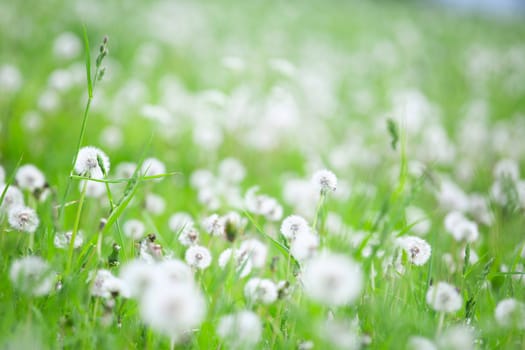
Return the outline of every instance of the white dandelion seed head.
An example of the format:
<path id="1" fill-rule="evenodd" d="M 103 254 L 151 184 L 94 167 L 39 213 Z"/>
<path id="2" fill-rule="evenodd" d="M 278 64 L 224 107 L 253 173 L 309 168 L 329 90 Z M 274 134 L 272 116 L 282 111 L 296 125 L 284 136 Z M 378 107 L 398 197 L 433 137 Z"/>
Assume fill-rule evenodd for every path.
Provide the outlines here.
<path id="1" fill-rule="evenodd" d="M 310 232 L 305 232 L 296 235 L 294 240 L 291 242 L 290 251 L 294 258 L 302 262 L 307 260 L 313 257 L 317 254 L 318 250 L 320 244 L 318 235 Z"/>
<path id="2" fill-rule="evenodd" d="M 13 65 L 7 64 L 3 64 L 5 65 L 0 66 L 0 92 L 6 92 L 10 93 L 18 91 L 22 87 L 23 81 L 22 75 L 17 67 Z"/>
<path id="3" fill-rule="evenodd" d="M 445 229 L 449 232 L 450 232 L 456 227 L 458 223 L 464 220 L 467 220 L 465 216 L 461 212 L 457 211 L 453 211 L 448 213 L 445 217 L 444 222 Z"/>
<path id="4" fill-rule="evenodd" d="M 225 223 L 223 218 L 222 218 L 217 214 L 213 214 L 209 216 L 202 220 L 202 225 L 205 231 L 209 234 L 213 236 L 224 236 L 225 234 Z"/>
<path id="5" fill-rule="evenodd" d="M 260 241 L 256 239 L 249 239 L 242 242 L 239 249 L 246 252 L 254 268 L 263 268 L 266 262 L 268 253 L 268 248 L 265 244 Z"/>
<path id="6" fill-rule="evenodd" d="M 262 194 L 258 194 L 259 188 L 258 186 L 254 186 L 247 190 L 244 200 L 245 206 L 248 211 L 254 214 L 259 215 L 263 215 L 267 219 L 271 221 L 279 221 L 282 217 L 283 211 L 282 207 L 276 199 Z"/>
<path id="7" fill-rule="evenodd" d="M 406 207 L 405 213 L 408 226 L 412 224 L 411 231 L 417 235 L 421 236 L 426 235 L 429 231 L 431 227 L 431 222 L 424 211 L 420 208 L 412 206 Z"/>
<path id="8" fill-rule="evenodd" d="M 11 280 L 14 286 L 18 289 L 35 296 L 41 296 L 49 294 L 53 288 L 55 279 L 55 277 L 47 262 L 41 258 L 36 256 L 27 256 L 14 261 L 11 266 L 9 274 Z"/>
<path id="9" fill-rule="evenodd" d="M 358 333 L 357 326 L 352 321 L 352 323 L 339 320 L 329 319 L 319 325 L 319 335 L 333 345 L 338 349 L 353 350 L 360 350 L 363 339 Z"/>
<path id="10" fill-rule="evenodd" d="M 276 301 L 278 296 L 278 290 L 276 284 L 272 281 L 268 279 L 263 279 L 255 277 L 249 280 L 245 285 L 244 292 L 246 299 L 255 304 L 260 303 L 268 305 Z"/>
<path id="11" fill-rule="evenodd" d="M 137 165 L 136 163 L 130 162 L 122 162 L 117 165 L 115 172 L 117 178 L 131 178 L 135 172 Z"/>
<path id="12" fill-rule="evenodd" d="M 280 231 L 283 236 L 290 241 L 293 241 L 298 234 L 306 233 L 310 233 L 310 228 L 308 223 L 302 216 L 298 215 L 290 215 L 284 219 L 281 225 Z"/>
<path id="13" fill-rule="evenodd" d="M 234 158 L 226 158 L 220 162 L 218 170 L 218 174 L 221 179 L 229 183 L 237 184 L 243 181 L 246 175 L 246 171 L 244 167 L 240 161 Z"/>
<path id="14" fill-rule="evenodd" d="M 74 34 L 70 32 L 64 32 L 55 38 L 53 45 L 53 53 L 56 58 L 67 60 L 75 58 L 81 53 L 82 48 L 82 44 L 79 38 Z"/>
<path id="15" fill-rule="evenodd" d="M 467 219 L 458 221 L 450 232 L 456 241 L 461 242 L 461 241 L 472 242 L 476 241 L 478 239 L 479 235 L 478 227 L 476 223 Z"/>
<path id="16" fill-rule="evenodd" d="M 105 298 L 110 298 L 112 295 L 112 291 L 108 289 L 108 285 L 110 286 L 112 285 L 110 281 L 117 278 L 109 270 L 102 269 L 95 271 L 97 272 L 92 271 L 89 276 L 87 282 L 91 283 L 90 295 Z"/>
<path id="17" fill-rule="evenodd" d="M 136 259 L 124 264 L 120 269 L 119 278 L 125 282 L 129 289 L 130 296 L 137 297 L 141 297 L 147 288 L 149 288 L 160 276 L 160 270 L 158 266 L 154 264 L 149 264 L 142 260 Z"/>
<path id="18" fill-rule="evenodd" d="M 192 284 L 174 284 L 158 282 L 146 290 L 140 302 L 140 311 L 143 321 L 155 331 L 170 337 L 172 341 L 178 342 L 186 334 L 192 331 L 200 325 L 204 319 L 206 314 L 206 303 L 201 291 Z"/>
<path id="19" fill-rule="evenodd" d="M 463 305 L 463 300 L 461 296 L 454 286 L 449 284 L 445 282 L 439 282 L 436 284 L 431 286 L 427 292 L 426 297 L 426 301 L 429 306 L 436 311 L 440 312 L 453 313 L 458 311 Z"/>
<path id="20" fill-rule="evenodd" d="M 145 198 L 145 209 L 149 212 L 154 215 L 160 215 L 164 213 L 166 205 L 164 198 L 158 195 L 152 193 L 148 193 Z"/>
<path id="21" fill-rule="evenodd" d="M 415 265 L 420 266 L 424 265 L 429 259 L 431 255 L 431 246 L 424 240 L 418 237 L 414 236 L 405 236 L 397 238 L 397 243 L 406 253 L 408 257 L 409 261 Z"/>
<path id="22" fill-rule="evenodd" d="M 445 330 L 441 336 L 436 341 L 439 349 L 464 350 L 475 350 L 475 334 L 472 328 L 468 326 L 464 325 L 455 325 Z"/>
<path id="23" fill-rule="evenodd" d="M 103 151 L 96 147 L 91 146 L 87 146 L 80 149 L 76 160 L 74 169 L 77 174 L 84 176 L 100 179 L 104 177 L 104 174 L 108 174 L 110 170 L 110 162 L 108 157 Z"/>
<path id="24" fill-rule="evenodd" d="M 501 326 L 507 328 L 515 327 L 519 329 L 525 329 L 525 304 L 513 298 L 508 298 L 500 301 L 497 305 L 494 312 L 497 323 Z"/>
<path id="25" fill-rule="evenodd" d="M 486 225 L 490 225 L 494 222 L 494 217 L 492 213 L 488 202 L 486 198 L 479 194 L 471 194 L 469 197 L 469 205 L 468 212 L 473 215 L 475 219 L 482 223 Z M 525 187 L 523 187 L 524 192 L 523 193 L 525 196 Z"/>
<path id="26" fill-rule="evenodd" d="M 164 174 L 166 173 L 166 168 L 163 162 L 162 162 L 156 158 L 149 158 L 145 159 L 141 167 L 141 174 L 144 176 L 154 176 Z M 160 181 L 163 179 L 161 178 L 157 179 L 154 180 L 156 181 Z"/>
<path id="27" fill-rule="evenodd" d="M 337 178 L 335 174 L 329 170 L 324 169 L 315 172 L 312 177 L 312 183 L 314 187 L 318 192 L 322 194 L 335 191 L 337 187 Z"/>
<path id="28" fill-rule="evenodd" d="M 111 125 L 104 128 L 100 133 L 99 141 L 106 147 L 112 150 L 118 149 L 122 146 L 124 138 L 123 133 L 120 127 L 113 125 Z"/>
<path id="29" fill-rule="evenodd" d="M 250 274 L 253 266 L 251 261 L 249 253 L 243 250 L 237 249 L 228 248 L 220 254 L 218 261 L 219 267 L 223 269 L 231 262 L 235 268 L 237 272 L 241 278 L 245 277 Z"/>
<path id="30" fill-rule="evenodd" d="M 451 211 L 458 211 L 463 212 L 468 209 L 468 197 L 462 189 L 458 185 L 453 182 L 448 180 L 445 180 L 441 182 L 440 190 L 437 194 L 437 198 L 440 205 L 443 209 Z"/>
<path id="31" fill-rule="evenodd" d="M 418 336 L 411 336 L 408 341 L 407 346 L 408 350 L 437 350 L 437 346 L 430 340 L 424 337 Z"/>
<path id="32" fill-rule="evenodd" d="M 210 266 L 212 259 L 211 253 L 206 247 L 195 245 L 189 247 L 186 251 L 185 255 L 185 259 L 188 265 L 195 268 L 203 270 Z"/>
<path id="33" fill-rule="evenodd" d="M 46 182 L 44 174 L 35 166 L 31 164 L 27 164 L 20 167 L 17 172 L 15 178 L 17 184 L 21 189 L 25 189 L 31 191 L 38 189 L 43 188 Z"/>
<path id="34" fill-rule="evenodd" d="M 61 233 L 57 233 L 54 238 L 54 246 L 60 249 L 68 249 L 70 245 L 72 237 L 72 231 L 67 231 L 69 232 Z M 73 246 L 75 249 L 81 247 L 84 241 L 84 240 L 82 231 L 78 231 L 75 237 L 75 240 Z"/>
<path id="35" fill-rule="evenodd" d="M 496 164 L 493 170 L 493 174 L 494 178 L 499 180 L 507 178 L 513 181 L 519 180 L 520 176 L 520 171 L 518 162 L 512 159 L 502 159 Z"/>
<path id="36" fill-rule="evenodd" d="M 190 179 L 190 183 L 192 187 L 197 189 L 210 187 L 211 186 L 215 183 L 215 178 L 213 174 L 208 170 L 204 169 L 201 169 L 194 171 L 191 175 Z"/>
<path id="37" fill-rule="evenodd" d="M 187 247 L 198 244 L 200 235 L 196 228 L 192 227 L 187 228 L 181 231 L 178 237 L 179 242 L 184 246 L 188 246 Z"/>
<path id="38" fill-rule="evenodd" d="M 83 180 L 79 182 L 79 191 L 83 190 L 85 184 L 85 188 L 86 192 L 85 193 L 86 197 L 93 198 L 99 198 L 106 194 L 107 188 L 106 190 L 106 186 L 104 183 L 92 181 Z"/>
<path id="39" fill-rule="evenodd" d="M 185 212 L 177 212 L 170 216 L 168 223 L 169 228 L 172 232 L 177 233 L 182 232 L 188 229 L 191 229 L 194 225 L 194 221 L 192 217 L 189 213 Z"/>
<path id="40" fill-rule="evenodd" d="M 24 197 L 22 192 L 17 187 L 13 186 L 9 186 L 7 190 L 3 201 L 1 204 L 0 209 L 7 212 L 13 207 L 22 206 L 24 205 Z M 0 185 L 0 195 L 5 189 L 6 185 Z"/>
<path id="41" fill-rule="evenodd" d="M 39 225 L 39 219 L 37 213 L 31 208 L 24 206 L 14 206 L 9 210 L 8 215 L 8 221 L 10 225 L 13 229 L 31 234 L 35 232 Z"/>
<path id="42" fill-rule="evenodd" d="M 305 267 L 302 275 L 302 279 L 305 293 L 312 299 L 323 304 L 330 306 L 340 306 L 350 304 L 358 298 L 363 288 L 363 274 L 360 266 L 350 258 L 344 255 L 331 253 L 325 253 L 310 260 Z"/>
<path id="43" fill-rule="evenodd" d="M 219 321 L 216 331 L 220 338 L 227 342 L 232 349 L 247 349 L 253 347 L 261 340 L 262 334 L 262 324 L 258 315 L 251 311 L 247 310 L 243 310 L 236 313 L 223 316 Z"/>
<path id="44" fill-rule="evenodd" d="M 189 284 L 194 282 L 193 273 L 191 269 L 187 264 L 180 260 L 174 259 L 168 259 L 159 263 L 159 270 L 164 279 L 168 281 L 173 284 L 177 284 L 182 283 Z"/>
<path id="45" fill-rule="evenodd" d="M 125 235 L 126 236 L 134 240 L 139 240 L 144 236 L 145 232 L 145 226 L 142 221 L 135 219 L 130 219 L 125 222 L 123 226 L 123 231 Z"/>

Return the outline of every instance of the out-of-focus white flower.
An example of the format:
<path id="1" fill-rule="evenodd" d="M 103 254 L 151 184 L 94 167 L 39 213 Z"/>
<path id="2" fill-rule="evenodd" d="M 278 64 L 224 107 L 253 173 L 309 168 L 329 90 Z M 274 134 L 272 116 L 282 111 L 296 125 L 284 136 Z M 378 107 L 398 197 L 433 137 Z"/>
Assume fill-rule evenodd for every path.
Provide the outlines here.
<path id="1" fill-rule="evenodd" d="M 363 338 L 359 336 L 356 322 L 351 323 L 343 321 L 331 319 L 329 319 L 319 325 L 319 335 L 325 339 L 338 349 L 353 350 L 357 350 L 361 348 Z"/>
<path id="2" fill-rule="evenodd" d="M 515 181 L 519 180 L 520 174 L 519 164 L 515 160 L 511 159 L 502 159 L 496 164 L 494 168 L 493 173 L 495 179 L 504 179 L 506 178 Z"/>
<path id="3" fill-rule="evenodd" d="M 256 185 L 255 187 L 249 188 L 245 195 L 245 205 L 247 210 L 257 215 L 263 215 L 267 219 L 271 221 L 277 221 L 281 219 L 283 212 L 282 207 L 277 200 L 273 198 L 266 195 L 258 194 L 257 193 L 259 189 Z"/>
<path id="4" fill-rule="evenodd" d="M 302 216 L 296 215 L 290 215 L 284 219 L 281 225 L 280 231 L 284 237 L 291 241 L 295 239 L 296 235 L 304 233 L 309 233 L 310 229 L 308 223 Z"/>
<path id="5" fill-rule="evenodd" d="M 119 278 L 125 282 L 129 289 L 130 296 L 135 297 L 141 297 L 147 288 L 149 288 L 156 280 L 160 274 L 160 267 L 155 264 L 150 264 L 142 260 L 136 259 L 124 264 L 120 269 Z M 190 272 L 190 279 L 191 277 L 191 270 Z"/>
<path id="6" fill-rule="evenodd" d="M 57 233 L 54 238 L 54 243 L 55 247 L 62 249 L 67 249 L 69 248 L 72 237 L 72 231 L 67 231 L 69 232 L 61 233 Z M 75 249 L 80 247 L 83 243 L 84 241 L 83 237 L 83 233 L 80 231 L 78 231 L 75 237 L 74 245 L 73 245 Z"/>
<path id="7" fill-rule="evenodd" d="M 141 174 L 144 176 L 154 176 L 164 174 L 166 173 L 166 168 L 163 162 L 162 162 L 156 158 L 146 158 L 142 164 L 141 169 Z M 154 180 L 156 181 L 160 181 L 163 179 L 161 178 L 157 179 Z"/>
<path id="8" fill-rule="evenodd" d="M 249 239 L 242 242 L 239 248 L 240 251 L 245 251 L 249 258 L 252 263 L 253 267 L 257 268 L 261 268 L 265 265 L 268 253 L 268 247 L 257 239 Z"/>
<path id="9" fill-rule="evenodd" d="M 363 288 L 363 274 L 360 266 L 347 256 L 338 254 L 326 253 L 309 261 L 304 270 L 301 278 L 303 282 L 305 293 L 314 300 L 329 306 L 340 306 L 349 304 L 358 298 Z"/>
<path id="10" fill-rule="evenodd" d="M 123 228 L 124 234 L 128 237 L 134 240 L 139 240 L 144 236 L 145 232 L 145 227 L 141 220 L 134 219 L 130 219 L 124 223 Z"/>
<path id="11" fill-rule="evenodd" d="M 437 194 L 437 198 L 440 206 L 446 210 L 453 211 L 458 211 L 463 212 L 468 209 L 468 198 L 464 191 L 456 184 L 451 181 L 445 180 L 441 182 L 440 190 Z"/>
<path id="12" fill-rule="evenodd" d="M 164 198 L 158 195 L 152 193 L 148 193 L 145 198 L 145 209 L 149 212 L 154 215 L 161 215 L 165 210 L 166 204 Z"/>
<path id="13" fill-rule="evenodd" d="M 203 270 L 210 266 L 212 259 L 211 253 L 206 247 L 195 245 L 189 247 L 186 251 L 185 255 L 185 259 L 189 266 L 199 269 Z"/>
<path id="14" fill-rule="evenodd" d="M 246 284 L 244 290 L 245 297 L 253 303 L 257 303 L 270 304 L 277 300 L 278 294 L 277 287 L 274 282 L 268 279 L 263 279 L 255 277 L 249 280 Z"/>
<path id="15" fill-rule="evenodd" d="M 197 244 L 199 241 L 199 232 L 193 227 L 189 227 L 189 228 L 182 230 L 179 235 L 178 239 L 181 244 L 185 246 L 191 246 Z"/>
<path id="16" fill-rule="evenodd" d="M 16 288 L 35 296 L 41 296 L 49 294 L 53 287 L 55 278 L 47 262 L 41 258 L 36 256 L 28 256 L 14 261 L 11 266 L 9 275 L 11 280 Z"/>
<path id="17" fill-rule="evenodd" d="M 473 242 L 478 239 L 479 235 L 478 227 L 476 223 L 465 218 L 457 220 L 451 228 L 450 232 L 456 241 L 460 241 Z"/>
<path id="18" fill-rule="evenodd" d="M 397 239 L 397 242 L 401 248 L 405 251 L 408 256 L 409 261 L 415 265 L 420 266 L 425 264 L 429 260 L 431 253 L 431 248 L 429 244 L 424 240 L 418 237 L 414 236 L 404 236 Z"/>
<path id="19" fill-rule="evenodd" d="M 261 340 L 262 334 L 262 325 L 260 319 L 254 312 L 248 310 L 245 310 L 232 314 L 221 317 L 216 332 L 224 341 L 228 343 L 229 347 L 233 349 L 247 349 L 252 348 Z"/>
<path id="20" fill-rule="evenodd" d="M 320 170 L 314 173 L 312 177 L 312 183 L 315 189 L 320 193 L 334 192 L 337 187 L 337 179 L 336 175 L 332 172 L 328 170 L 324 169 L 325 170 Z"/>
<path id="21" fill-rule="evenodd" d="M 291 242 L 290 251 L 294 258 L 300 261 L 304 261 L 309 259 L 315 256 L 317 252 L 319 245 L 319 236 L 311 232 L 304 232 L 296 235 L 294 240 Z"/>
<path id="22" fill-rule="evenodd" d="M 15 92 L 19 90 L 22 86 L 23 80 L 22 76 L 18 68 L 12 65 L 6 64 L 0 66 L 0 92 Z"/>
<path id="23" fill-rule="evenodd" d="M 168 225 L 169 227 L 172 232 L 177 233 L 182 232 L 188 229 L 190 229 L 194 226 L 194 222 L 192 217 L 189 213 L 183 212 L 178 212 L 174 214 L 169 218 Z"/>
<path id="24" fill-rule="evenodd" d="M 463 300 L 461 296 L 455 287 L 445 282 L 439 282 L 436 284 L 431 286 L 427 292 L 426 297 L 427 304 L 435 310 L 439 312 L 443 312 L 452 313 L 457 312 L 463 305 Z"/>
<path id="25" fill-rule="evenodd" d="M 37 213 L 31 208 L 23 206 L 14 206 L 9 210 L 8 215 L 8 221 L 10 225 L 13 229 L 31 234 L 35 232 L 38 227 L 40 222 Z"/>
<path id="26" fill-rule="evenodd" d="M 87 281 L 92 283 L 90 292 L 92 296 L 95 296 L 105 298 L 110 298 L 114 296 L 121 296 L 127 298 L 131 295 L 129 288 L 126 283 L 122 280 L 114 276 L 109 270 L 101 269 L 90 275 Z"/>
<path id="27" fill-rule="evenodd" d="M 75 165 L 75 172 L 80 175 L 94 178 L 98 179 L 102 178 L 109 173 L 110 168 L 110 164 L 109 159 L 105 153 L 98 148 L 91 146 L 87 146 L 80 149 L 77 158 Z"/>
<path id="28" fill-rule="evenodd" d="M 117 165 L 116 170 L 116 174 L 117 178 L 131 178 L 133 175 L 135 171 L 137 166 L 135 163 L 131 162 L 122 162 Z"/>
<path id="29" fill-rule="evenodd" d="M 123 142 L 123 134 L 121 128 L 113 125 L 105 128 L 101 131 L 99 141 L 105 146 L 112 150 L 117 149 L 122 146 Z"/>
<path id="30" fill-rule="evenodd" d="M 17 184 L 21 189 L 25 189 L 30 191 L 34 191 L 34 190 L 43 188 L 46 182 L 44 174 L 35 166 L 31 164 L 27 164 L 20 167 L 17 172 L 15 178 Z"/>
<path id="31" fill-rule="evenodd" d="M 208 233 L 213 236 L 224 236 L 225 234 L 225 223 L 223 219 L 217 214 L 213 214 L 203 220 L 202 223 L 204 230 Z"/>
<path id="32" fill-rule="evenodd" d="M 513 327 L 520 329 L 525 329 L 525 304 L 513 298 L 508 298 L 500 301 L 497 305 L 494 312 L 496 321 L 500 326 L 508 328 Z"/>
<path id="33" fill-rule="evenodd" d="M 204 297 L 200 291 L 194 284 L 184 283 L 175 285 L 165 282 L 157 282 L 147 289 L 141 299 L 140 307 L 140 311 L 143 321 L 155 331 L 170 337 L 173 342 L 177 342 L 181 341 L 184 335 L 192 331 L 201 324 L 205 317 L 206 313 L 206 305 Z"/>
<path id="34" fill-rule="evenodd" d="M 11 185 L 8 188 L 4 197 L 3 201 L 0 206 L 1 210 L 8 212 L 11 208 L 24 205 L 24 200 L 23 193 L 16 187 Z M 5 189 L 6 185 L 0 185 L 0 195 Z"/>
<path id="35" fill-rule="evenodd" d="M 445 330 L 441 336 L 436 341 L 439 349 L 456 350 L 475 350 L 475 335 L 473 329 L 467 326 L 463 325 L 455 325 Z"/>
<path id="36" fill-rule="evenodd" d="M 431 227 L 431 222 L 423 210 L 416 207 L 410 206 L 405 209 L 407 224 L 412 226 L 411 231 L 420 236 L 426 235 Z"/>
<path id="37" fill-rule="evenodd" d="M 437 350 L 437 346 L 430 340 L 424 337 L 418 336 L 411 336 L 408 341 L 407 348 L 410 350 Z"/>
<path id="38" fill-rule="evenodd" d="M 234 158 L 226 158 L 220 162 L 218 170 L 220 178 L 227 182 L 236 184 L 241 182 L 245 178 L 246 172 L 245 168 L 240 161 Z"/>
<path id="39" fill-rule="evenodd" d="M 67 60 L 75 58 L 81 53 L 82 45 L 80 39 L 74 34 L 70 32 L 65 32 L 57 36 L 53 44 L 53 53 L 56 58 Z"/>
<path id="40" fill-rule="evenodd" d="M 99 198 L 106 194 L 106 186 L 104 183 L 93 181 L 81 180 L 79 183 L 79 189 L 81 192 L 84 188 L 84 184 L 86 186 L 85 188 L 86 192 L 85 193 L 87 197 L 94 198 Z"/>
<path id="41" fill-rule="evenodd" d="M 228 248 L 221 253 L 219 257 L 218 262 L 219 266 L 224 269 L 231 261 L 237 272 L 241 278 L 245 277 L 250 274 L 253 265 L 248 253 L 244 250 Z"/>

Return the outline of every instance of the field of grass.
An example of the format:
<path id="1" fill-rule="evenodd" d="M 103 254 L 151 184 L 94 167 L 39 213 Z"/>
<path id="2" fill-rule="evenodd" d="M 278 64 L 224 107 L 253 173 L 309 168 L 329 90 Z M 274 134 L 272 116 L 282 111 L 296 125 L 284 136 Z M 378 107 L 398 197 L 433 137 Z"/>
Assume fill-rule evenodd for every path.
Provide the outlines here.
<path id="1" fill-rule="evenodd" d="M 0 347 L 11 349 L 525 349 L 525 180 L 520 177 L 525 170 L 525 25 L 524 17 L 504 18 L 459 14 L 418 2 L 362 1 L 101 1 L 0 1 Z"/>

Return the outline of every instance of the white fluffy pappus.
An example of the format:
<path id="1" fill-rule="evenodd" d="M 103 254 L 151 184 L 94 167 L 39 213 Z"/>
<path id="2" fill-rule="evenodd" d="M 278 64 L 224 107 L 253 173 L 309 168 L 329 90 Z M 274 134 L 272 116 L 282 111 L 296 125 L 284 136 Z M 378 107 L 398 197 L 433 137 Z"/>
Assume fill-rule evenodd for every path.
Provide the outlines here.
<path id="1" fill-rule="evenodd" d="M 78 153 L 74 168 L 76 173 L 80 175 L 94 178 L 98 179 L 102 178 L 109 173 L 110 169 L 110 162 L 108 156 L 100 149 L 96 147 L 91 146 L 87 146 L 80 149 Z"/>
<path id="2" fill-rule="evenodd" d="M 327 252 L 314 258 L 307 263 L 302 274 L 301 278 L 303 282 L 305 293 L 312 299 L 323 304 L 330 306 L 340 306 L 350 304 L 358 298 L 363 288 L 363 273 L 361 267 L 350 258 L 344 255 L 331 253 Z"/>
<path id="3" fill-rule="evenodd" d="M 247 310 L 243 310 L 236 313 L 223 316 L 219 321 L 216 331 L 220 338 L 222 338 L 233 349 L 247 349 L 252 348 L 261 340 L 262 334 L 262 324 L 258 315 L 251 311 Z"/>
<path id="4" fill-rule="evenodd" d="M 55 280 L 55 277 L 47 262 L 38 256 L 27 256 L 14 261 L 11 266 L 9 276 L 12 282 L 16 288 L 34 296 L 41 296 L 49 294 L 53 288 Z"/>
<path id="5" fill-rule="evenodd" d="M 12 228 L 18 231 L 29 233 L 31 234 L 35 232 L 38 227 L 40 222 L 37 213 L 31 208 L 24 206 L 15 206 L 10 209 L 8 213 L 8 221 L 11 227 Z"/>
<path id="6" fill-rule="evenodd" d="M 258 303 L 266 304 L 270 304 L 277 300 L 278 294 L 278 290 L 276 284 L 272 281 L 268 279 L 263 279 L 255 277 L 249 280 L 245 285 L 244 292 L 246 299 L 255 304 Z"/>
<path id="7" fill-rule="evenodd" d="M 439 282 L 436 284 L 431 286 L 428 290 L 426 296 L 426 301 L 429 306 L 436 311 L 440 312 L 453 313 L 458 311 L 463 305 L 463 299 L 459 293 L 454 286 L 449 284 L 445 282 Z"/>

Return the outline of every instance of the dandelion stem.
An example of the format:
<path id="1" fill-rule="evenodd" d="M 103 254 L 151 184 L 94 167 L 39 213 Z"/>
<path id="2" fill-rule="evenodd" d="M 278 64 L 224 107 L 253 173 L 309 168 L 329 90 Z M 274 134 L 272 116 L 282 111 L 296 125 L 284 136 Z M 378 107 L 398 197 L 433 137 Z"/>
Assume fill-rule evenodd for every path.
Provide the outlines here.
<path id="1" fill-rule="evenodd" d="M 317 227 L 321 210 L 324 202 L 325 197 L 325 193 L 323 192 L 321 192 L 319 200 L 317 206 L 316 212 L 314 218 L 313 224 L 312 226 L 314 230 L 317 230 Z"/>
<path id="2" fill-rule="evenodd" d="M 439 318 L 438 328 L 437 329 L 436 336 L 439 336 L 441 334 L 444 322 L 445 314 L 445 312 L 441 312 Z"/>
<path id="3" fill-rule="evenodd" d="M 76 217 L 74 225 L 70 242 L 69 241 L 68 259 L 66 267 L 66 274 L 68 274 L 71 266 L 72 260 L 73 255 L 74 245 L 80 222 L 80 218 L 87 189 L 87 181 L 83 183 L 80 197 L 79 202 L 77 209 Z"/>

